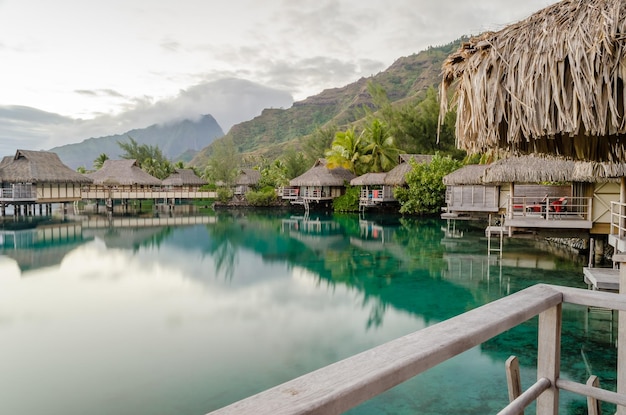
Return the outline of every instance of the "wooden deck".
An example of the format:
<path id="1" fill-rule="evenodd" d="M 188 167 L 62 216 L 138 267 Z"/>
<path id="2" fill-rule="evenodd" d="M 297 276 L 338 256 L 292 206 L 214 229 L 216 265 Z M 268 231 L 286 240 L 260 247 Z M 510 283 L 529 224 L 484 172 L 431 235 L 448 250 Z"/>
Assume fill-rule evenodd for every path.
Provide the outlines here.
<path id="1" fill-rule="evenodd" d="M 585 284 L 586 282 L 590 288 L 594 290 L 605 291 L 619 291 L 619 269 L 605 268 L 594 268 L 584 267 L 583 270 Z"/>
<path id="2" fill-rule="evenodd" d="M 560 216 L 553 215 L 547 219 L 539 214 L 526 214 L 528 215 L 509 217 L 505 218 L 504 225 L 508 227 L 531 228 L 574 229 L 591 229 L 593 225 L 592 220 L 587 220 L 576 215 L 564 215 Z"/>

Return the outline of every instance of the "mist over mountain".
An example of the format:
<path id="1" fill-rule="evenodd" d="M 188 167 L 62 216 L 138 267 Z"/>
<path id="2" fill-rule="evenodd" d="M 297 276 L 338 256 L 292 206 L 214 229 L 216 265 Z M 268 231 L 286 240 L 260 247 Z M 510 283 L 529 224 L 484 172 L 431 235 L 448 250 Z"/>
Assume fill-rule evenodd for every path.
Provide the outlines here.
<path id="1" fill-rule="evenodd" d="M 62 161 L 72 169 L 82 166 L 91 169 L 94 161 L 100 154 L 105 153 L 110 159 L 119 159 L 124 152 L 117 142 L 129 142 L 129 137 L 133 138 L 137 143 L 158 146 L 166 157 L 173 161 L 181 160 L 188 162 L 195 153 L 209 145 L 216 139 L 223 136 L 224 132 L 213 116 L 206 114 L 196 121 L 192 120 L 185 120 L 161 125 L 155 124 L 143 129 L 134 129 L 122 134 L 113 135 L 87 139 L 79 143 L 64 145 L 50 149 L 50 151 L 57 153 Z"/>
<path id="2" fill-rule="evenodd" d="M 464 38 L 460 38 L 448 44 L 429 48 L 416 54 L 399 58 L 387 69 L 369 77 L 360 79 L 342 87 L 327 89 L 318 94 L 296 102 L 289 108 L 266 108 L 256 117 L 233 126 L 222 139 L 231 139 L 237 150 L 244 155 L 263 156 L 269 159 L 280 157 L 287 147 L 298 148 L 301 142 L 319 128 L 332 125 L 344 128 L 362 121 L 367 114 L 366 108 L 374 108 L 374 102 L 368 91 L 368 84 L 372 82 L 382 87 L 392 105 L 402 105 L 423 98 L 429 88 L 437 88 L 441 80 L 441 67 L 448 55 L 459 47 Z M 197 153 L 190 164 L 199 167 L 206 165 L 212 153 L 212 146 L 210 145 Z"/>

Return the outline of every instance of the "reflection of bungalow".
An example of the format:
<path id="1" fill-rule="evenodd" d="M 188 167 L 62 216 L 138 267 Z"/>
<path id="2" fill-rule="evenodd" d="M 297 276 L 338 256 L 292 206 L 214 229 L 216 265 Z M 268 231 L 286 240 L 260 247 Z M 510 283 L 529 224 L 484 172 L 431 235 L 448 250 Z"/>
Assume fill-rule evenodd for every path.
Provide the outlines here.
<path id="1" fill-rule="evenodd" d="M 465 217 L 469 218 L 482 217 L 486 214 L 497 213 L 499 209 L 499 186 L 491 184 L 483 184 L 483 177 L 486 169 L 490 165 L 467 165 L 447 175 L 443 178 L 443 182 L 446 186 L 446 194 L 445 198 L 446 204 L 442 218 L 461 218 Z"/>
<path id="2" fill-rule="evenodd" d="M 70 202 L 81 200 L 81 185 L 91 183 L 90 179 L 76 172 L 63 164 L 56 153 L 40 151 L 17 150 L 15 156 L 4 157 L 0 163 L 0 207 L 4 213 L 5 206 L 11 204 L 17 207 L 16 212 L 19 213 L 20 207 L 26 207 L 26 211 L 36 204 L 42 205 L 47 203 L 47 210 L 51 210 L 50 204 Z"/>
<path id="3" fill-rule="evenodd" d="M 398 161 L 398 165 L 388 172 L 384 173 L 367 173 L 352 180 L 350 184 L 354 186 L 361 186 L 359 202 L 359 207 L 366 207 L 373 206 L 388 202 L 395 202 L 394 190 L 397 187 L 406 185 L 406 175 L 411 171 L 412 167 L 410 160 L 413 160 L 418 163 L 429 163 L 432 159 L 432 155 L 400 154 Z"/>
<path id="4" fill-rule="evenodd" d="M 249 191 L 254 189 L 258 184 L 260 180 L 261 176 L 260 171 L 253 169 L 241 169 L 240 174 L 236 178 L 234 182 L 235 186 L 234 195 L 245 195 Z"/>
<path id="5" fill-rule="evenodd" d="M 303 204 L 306 208 L 311 202 L 324 203 L 329 202 L 345 193 L 346 185 L 357 176 L 346 169 L 339 167 L 332 169 L 326 167 L 326 159 L 319 159 L 311 169 L 290 181 L 290 186 L 283 189 L 282 194 L 283 199 L 290 200 L 292 204 Z"/>
<path id="6" fill-rule="evenodd" d="M 198 191 L 200 187 L 207 184 L 207 182 L 196 175 L 192 169 L 175 169 L 175 171 L 162 181 L 162 185 L 166 187 L 169 190 Z"/>

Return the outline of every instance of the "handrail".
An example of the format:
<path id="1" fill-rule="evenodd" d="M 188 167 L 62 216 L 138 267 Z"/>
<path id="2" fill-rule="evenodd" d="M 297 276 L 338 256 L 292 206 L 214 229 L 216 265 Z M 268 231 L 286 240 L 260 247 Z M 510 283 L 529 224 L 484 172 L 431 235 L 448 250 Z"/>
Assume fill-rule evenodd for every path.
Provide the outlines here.
<path id="1" fill-rule="evenodd" d="M 620 237 L 626 236 L 626 203 L 611 201 L 610 224 L 610 229 L 609 233 L 613 235 L 617 235 Z"/>
<path id="2" fill-rule="evenodd" d="M 524 392 L 498 413 L 498 415 L 517 415 L 523 412 L 523 410 L 533 402 L 545 391 L 551 386 L 550 380 L 546 378 L 541 378 Z"/>
<path id="3" fill-rule="evenodd" d="M 538 378 L 547 378 L 549 385 L 540 380 L 538 388 L 544 391 L 537 403 L 537 414 L 549 414 L 558 404 L 558 395 L 555 391 L 560 384 L 569 390 L 588 392 L 587 388 L 573 387 L 570 383 L 558 379 L 560 356 L 561 304 L 565 302 L 582 305 L 604 307 L 626 312 L 626 295 L 543 284 L 538 284 L 450 319 L 397 339 L 317 370 L 215 411 L 211 415 L 264 415 L 339 414 L 463 352 L 468 350 L 539 314 Z M 617 394 L 611 396 L 614 402 L 624 402 L 626 395 Z M 536 388 L 531 392 L 525 392 L 525 399 L 530 395 L 535 399 Z M 596 397 L 604 399 L 606 395 L 593 392 Z"/>
<path id="4" fill-rule="evenodd" d="M 536 197 L 514 196 L 509 196 L 507 203 L 507 210 L 510 218 L 521 216 L 540 216 L 546 220 L 578 217 L 584 220 L 591 220 L 592 202 L 592 197 L 573 197 L 569 196 L 563 197 L 546 197 L 539 202 Z"/>

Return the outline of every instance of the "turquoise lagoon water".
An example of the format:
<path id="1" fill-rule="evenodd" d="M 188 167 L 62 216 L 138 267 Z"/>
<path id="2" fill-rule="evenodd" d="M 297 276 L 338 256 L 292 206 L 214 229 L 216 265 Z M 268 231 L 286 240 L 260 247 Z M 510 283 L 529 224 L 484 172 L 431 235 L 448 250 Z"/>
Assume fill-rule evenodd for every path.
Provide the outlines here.
<path id="1" fill-rule="evenodd" d="M 489 261 L 483 229 L 459 222 L 451 229 L 443 220 L 388 217 L 274 215 L 243 213 L 168 218 L 84 217 L 75 222 L 30 224 L 5 223 L 0 231 L 0 413 L 13 415 L 134 414 L 203 414 L 341 359 L 464 312 L 541 281 L 583 288 L 582 270 L 585 260 L 548 245 L 525 240 L 506 240 L 500 263 Z M 459 356 L 354 409 L 349 414 L 496 414 L 507 402 L 504 362 L 512 353 L 520 357 L 524 388 L 535 380 L 536 323 L 535 319 Z M 563 377 L 584 382 L 591 373 L 600 376 L 603 386 L 615 390 L 616 322 L 607 314 L 567 305 L 564 309 L 563 346 Z M 563 392 L 561 413 L 585 414 L 585 399 Z"/>

